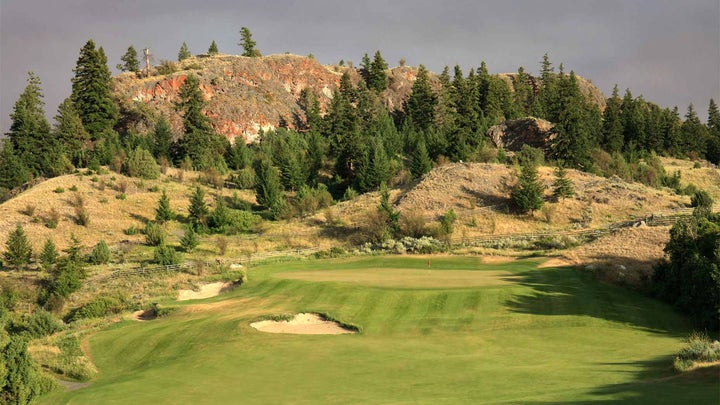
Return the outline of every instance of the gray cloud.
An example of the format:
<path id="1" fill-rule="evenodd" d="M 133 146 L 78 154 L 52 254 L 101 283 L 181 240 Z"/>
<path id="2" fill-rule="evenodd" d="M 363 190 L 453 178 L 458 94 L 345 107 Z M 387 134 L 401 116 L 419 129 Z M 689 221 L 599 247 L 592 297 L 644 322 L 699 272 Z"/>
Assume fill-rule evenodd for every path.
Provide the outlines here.
<path id="1" fill-rule="evenodd" d="M 248 25 L 263 54 L 290 52 L 301 54 L 313 53 L 322 63 L 334 63 L 341 59 L 359 61 L 363 53 L 379 49 L 392 66 L 402 57 L 410 64 L 425 64 L 430 70 L 439 71 L 446 65 L 460 64 L 465 70 L 486 61 L 491 72 L 515 71 L 520 65 L 535 73 L 544 52 L 548 53 L 552 61 L 591 79 L 608 95 L 615 83 L 663 106 L 678 105 L 682 112 L 691 101 L 704 118 L 709 98 L 720 99 L 720 3 L 716 0 L 667 1 L 663 0 L 612 0 L 408 1 L 353 1 L 289 0 L 265 2 L 226 0 L 155 0 L 108 1 L 104 0 L 3 0 L 0 4 L 0 129 L 7 130 L 12 106 L 25 85 L 27 70 L 35 71 L 42 79 L 49 116 L 54 116 L 57 105 L 70 94 L 70 79 L 80 48 L 91 37 L 104 48 L 113 67 L 131 43 L 138 49 L 149 46 L 157 59 L 175 59 L 181 42 L 186 41 L 194 54 L 204 52 L 214 38 L 223 53 L 238 53 L 239 27 Z"/>

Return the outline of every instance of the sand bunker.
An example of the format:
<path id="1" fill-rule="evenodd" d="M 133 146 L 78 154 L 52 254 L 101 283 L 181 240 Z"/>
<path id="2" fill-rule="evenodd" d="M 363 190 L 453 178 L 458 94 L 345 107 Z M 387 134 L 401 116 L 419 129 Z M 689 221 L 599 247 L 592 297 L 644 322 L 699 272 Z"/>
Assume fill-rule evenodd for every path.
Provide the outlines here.
<path id="1" fill-rule="evenodd" d="M 288 321 L 281 321 L 265 320 L 251 323 L 250 326 L 262 332 L 271 333 L 304 334 L 308 334 L 312 335 L 319 334 L 349 334 L 357 332 L 342 327 L 338 323 L 323 319 L 320 315 L 312 313 L 300 313 L 295 315 L 293 319 Z"/>
<path id="2" fill-rule="evenodd" d="M 199 291 L 189 290 L 179 290 L 177 300 L 180 301 L 197 299 L 201 299 L 213 297 L 218 295 L 222 292 L 232 287 L 234 283 L 230 282 L 217 282 L 213 283 L 207 284 L 201 286 Z"/>

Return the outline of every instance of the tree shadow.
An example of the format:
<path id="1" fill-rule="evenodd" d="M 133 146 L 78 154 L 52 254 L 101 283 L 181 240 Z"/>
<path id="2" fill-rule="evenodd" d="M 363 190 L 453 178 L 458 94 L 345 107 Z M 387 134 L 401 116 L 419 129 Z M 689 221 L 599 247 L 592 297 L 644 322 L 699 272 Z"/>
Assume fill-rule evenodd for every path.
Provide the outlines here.
<path id="1" fill-rule="evenodd" d="M 461 191 L 469 196 L 475 200 L 475 204 L 479 207 L 491 207 L 497 211 L 501 211 L 505 210 L 508 203 L 508 198 L 500 194 L 492 194 L 470 189 L 464 186 L 461 186 Z"/>
<path id="2" fill-rule="evenodd" d="M 685 337 L 691 328 L 689 321 L 677 312 L 671 306 L 646 296 L 637 291 L 600 281 L 592 271 L 570 267 L 555 267 L 528 271 L 514 275 L 509 281 L 532 288 L 531 293 L 513 296 L 505 304 L 512 312 L 548 316 L 565 316 L 569 315 L 588 316 L 628 325 L 648 331 L 679 337 Z"/>
<path id="3" fill-rule="evenodd" d="M 678 338 L 685 338 L 692 328 L 691 323 L 671 306 L 642 294 L 638 291 L 605 282 L 598 278 L 591 269 L 581 269 L 569 267 L 555 267 L 528 271 L 508 277 L 508 281 L 532 288 L 529 293 L 517 295 L 506 301 L 505 305 L 513 312 L 543 316 L 565 316 L 572 315 L 592 317 L 630 326 L 645 331 Z M 662 355 L 647 360 L 622 363 L 600 363 L 596 365 L 605 369 L 614 367 L 632 374 L 626 383 L 602 385 L 589 390 L 586 394 L 599 397 L 593 400 L 567 401 L 522 401 L 531 404 L 557 403 L 591 404 L 602 403 L 671 404 L 684 403 L 703 404 L 707 403 L 720 404 L 720 366 L 685 373 L 678 375 L 672 369 L 673 355 Z M 645 267 L 649 264 L 642 260 L 601 256 L 610 263 L 621 263 L 628 272 L 635 267 Z"/>
<path id="4" fill-rule="evenodd" d="M 591 389 L 587 394 L 598 397 L 597 399 L 564 401 L 524 401 L 525 404 L 551 404 L 568 403 L 584 405 L 610 403 L 637 404 L 666 404 L 670 405 L 681 404 L 720 404 L 720 390 L 717 385 L 720 381 L 720 365 L 697 369 L 678 374 L 671 370 L 672 356 L 660 356 L 645 361 L 628 363 L 602 363 L 597 365 L 604 367 L 616 367 L 624 369 L 635 367 L 639 371 L 627 371 L 632 374 L 630 382 L 604 385 Z"/>

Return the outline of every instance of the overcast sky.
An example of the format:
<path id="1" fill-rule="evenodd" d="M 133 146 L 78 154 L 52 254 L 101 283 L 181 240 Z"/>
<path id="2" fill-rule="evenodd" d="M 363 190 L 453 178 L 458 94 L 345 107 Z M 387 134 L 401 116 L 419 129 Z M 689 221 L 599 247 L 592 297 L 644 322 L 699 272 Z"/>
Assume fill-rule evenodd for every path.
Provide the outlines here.
<path id="1" fill-rule="evenodd" d="M 186 41 L 192 53 L 204 53 L 214 38 L 222 53 L 239 54 L 239 27 L 248 26 L 262 54 L 284 53 L 313 54 L 322 63 L 335 63 L 341 59 L 359 62 L 363 54 L 379 50 L 392 67 L 402 57 L 411 65 L 423 64 L 437 73 L 446 65 L 460 64 L 465 72 L 485 60 L 491 73 L 516 71 L 519 65 L 536 74 L 543 54 L 547 52 L 551 61 L 592 80 L 608 96 L 614 83 L 663 106 L 678 106 L 683 114 L 691 101 L 705 120 L 709 98 L 720 99 L 720 0 L 522 0 L 462 1 L 458 0 L 402 1 L 279 0 L 275 1 L 205 0 L 0 0 L 0 127 L 5 133 L 10 125 L 8 114 L 26 84 L 28 70 L 36 72 L 42 80 L 48 117 L 54 116 L 58 104 L 70 93 L 70 78 L 81 48 L 90 37 L 106 51 L 112 70 L 131 43 L 138 51 L 149 46 L 157 61 L 164 59 L 175 60 L 181 43 Z"/>

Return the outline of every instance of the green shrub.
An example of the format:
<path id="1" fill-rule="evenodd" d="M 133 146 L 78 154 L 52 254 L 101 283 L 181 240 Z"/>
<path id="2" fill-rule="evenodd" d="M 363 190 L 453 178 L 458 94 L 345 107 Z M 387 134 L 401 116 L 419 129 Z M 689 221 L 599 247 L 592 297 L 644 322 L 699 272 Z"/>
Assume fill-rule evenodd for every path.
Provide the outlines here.
<path id="1" fill-rule="evenodd" d="M 116 199 L 121 200 L 126 200 L 126 195 L 125 193 L 121 193 L 116 195 Z"/>
<path id="2" fill-rule="evenodd" d="M 73 322 L 82 319 L 98 318 L 113 314 L 117 314 L 123 311 L 126 307 L 123 301 L 115 297 L 105 296 L 100 296 L 92 301 L 70 312 L 66 317 L 66 321 Z"/>
<path id="3" fill-rule="evenodd" d="M 127 235 L 135 235 L 139 233 L 141 231 L 134 226 L 131 226 L 123 231 Z"/>
<path id="4" fill-rule="evenodd" d="M 151 153 L 144 149 L 138 147 L 133 151 L 129 155 L 123 166 L 123 172 L 129 176 L 147 179 L 157 179 L 160 175 L 160 169 Z"/>
<path id="5" fill-rule="evenodd" d="M 681 372 L 692 366 L 696 362 L 712 362 L 720 360 L 720 342 L 716 340 L 711 342 L 707 334 L 703 333 L 693 332 L 686 340 L 686 344 L 678 353 L 674 360 L 674 366 L 675 370 Z"/>
<path id="6" fill-rule="evenodd" d="M 66 190 L 62 187 L 58 187 L 53 190 L 54 193 L 58 193 L 58 194 L 66 192 L 64 191 Z"/>
<path id="7" fill-rule="evenodd" d="M 32 338 L 39 338 L 53 334 L 63 329 L 63 324 L 49 312 L 42 309 L 37 309 L 30 315 L 25 317 L 24 328 Z"/>
<path id="8" fill-rule="evenodd" d="M 110 257 L 111 252 L 108 246 L 104 240 L 102 240 L 96 244 L 93 250 L 90 254 L 88 258 L 88 262 L 96 265 L 109 263 Z"/>
<path id="9" fill-rule="evenodd" d="M 172 265 L 179 264 L 181 260 L 181 255 L 176 251 L 174 247 L 166 245 L 163 243 L 156 247 L 153 258 L 154 262 L 160 265 Z"/>
<path id="10" fill-rule="evenodd" d="M 159 246 L 165 242 L 166 235 L 164 230 L 160 224 L 153 222 L 149 222 L 146 226 L 143 233 L 145 234 L 146 243 L 151 246 Z"/>
<path id="11" fill-rule="evenodd" d="M 69 190 L 74 192 L 78 191 L 78 189 L 76 185 L 73 185 L 73 186 L 69 188 Z"/>
<path id="12" fill-rule="evenodd" d="M 709 193 L 703 190 L 699 190 L 691 198 L 691 206 L 693 207 L 705 209 L 711 209 L 714 202 L 712 198 Z"/>

